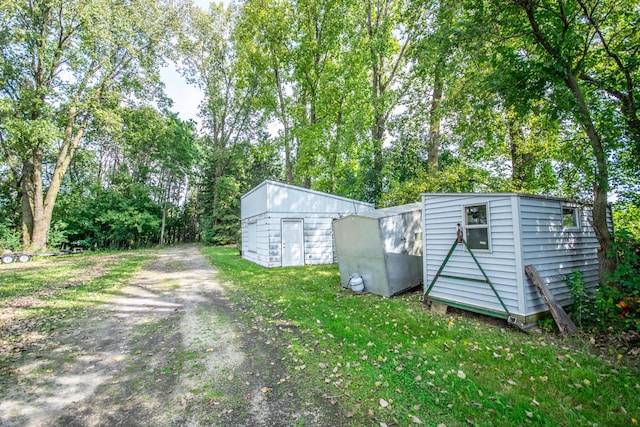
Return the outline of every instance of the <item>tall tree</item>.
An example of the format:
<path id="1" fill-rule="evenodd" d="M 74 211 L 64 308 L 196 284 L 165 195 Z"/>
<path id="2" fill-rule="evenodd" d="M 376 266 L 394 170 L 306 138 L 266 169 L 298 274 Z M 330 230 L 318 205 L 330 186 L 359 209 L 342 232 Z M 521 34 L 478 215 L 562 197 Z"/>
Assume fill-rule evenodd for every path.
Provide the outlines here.
<path id="1" fill-rule="evenodd" d="M 403 86 L 399 80 L 403 71 L 407 50 L 413 36 L 405 31 L 409 28 L 401 19 L 405 13 L 405 3 L 400 0 L 366 0 L 364 4 L 364 23 L 365 39 L 364 46 L 367 52 L 368 59 L 367 64 L 370 80 L 370 98 L 372 113 L 370 136 L 372 147 L 372 168 L 368 191 L 370 201 L 379 201 L 383 191 L 383 147 L 387 130 L 387 123 L 398 100 L 398 88 Z"/>
<path id="2" fill-rule="evenodd" d="M 237 164 L 237 146 L 253 138 L 261 124 L 261 112 L 255 107 L 256 99 L 261 83 L 258 74 L 246 71 L 247 64 L 238 59 L 238 43 L 233 36 L 234 9 L 220 4 L 211 4 L 208 12 L 191 6 L 186 13 L 179 41 L 181 62 L 180 69 L 190 82 L 199 87 L 204 92 L 204 99 L 200 107 L 200 116 L 203 122 L 202 130 L 204 137 L 200 140 L 204 157 L 202 183 L 203 199 L 207 202 L 209 229 L 228 235 L 230 229 L 236 227 L 235 205 L 230 207 L 229 203 L 239 198 L 241 190 L 237 178 L 241 173 Z M 220 244 L 227 241 L 215 240 Z"/>
<path id="3" fill-rule="evenodd" d="M 593 226 L 601 247 L 599 253 L 601 281 L 615 268 L 615 259 L 607 256 L 612 250 L 613 238 L 607 224 L 607 204 L 612 166 L 610 160 L 614 154 L 629 151 L 636 146 L 635 132 L 637 87 L 635 83 L 637 78 L 637 36 L 632 29 L 640 11 L 637 2 L 572 0 L 551 1 L 537 0 L 513 0 L 508 3 L 494 1 L 469 3 L 475 12 L 474 23 L 485 29 L 492 39 L 488 54 L 504 67 L 522 71 L 520 81 L 514 83 L 510 91 L 511 98 L 545 99 L 552 102 L 558 115 L 567 123 L 579 127 L 589 144 L 589 168 L 583 172 L 592 179 L 593 191 Z M 538 89 L 532 84 L 534 80 L 538 82 Z M 491 25 L 484 25 L 490 17 Z"/>
<path id="4" fill-rule="evenodd" d="M 412 84 L 413 90 L 418 87 L 431 93 L 430 99 L 426 101 L 424 95 L 420 92 L 419 102 L 428 102 L 428 113 L 425 119 L 427 126 L 424 130 L 427 134 L 427 172 L 434 177 L 439 169 L 439 156 L 441 141 L 441 123 L 444 117 L 445 108 L 443 104 L 445 96 L 445 89 L 449 79 L 455 78 L 452 70 L 455 56 L 455 44 L 459 42 L 459 29 L 456 29 L 457 19 L 457 11 L 460 7 L 460 3 L 455 1 L 418 0 L 411 3 L 409 24 L 415 34 L 412 48 L 409 52 L 409 59 L 415 68 L 414 72 L 416 76 Z M 431 87 L 423 88 L 423 84 Z"/>
<path id="5" fill-rule="evenodd" d="M 293 42 L 291 36 L 291 29 L 295 27 L 293 17 L 291 1 L 257 0 L 246 0 L 241 6 L 237 23 L 234 29 L 234 36 L 241 47 L 238 49 L 239 61 L 250 78 L 258 78 L 260 86 L 256 107 L 263 110 L 272 120 L 279 133 L 279 142 L 282 148 L 284 159 L 284 179 L 290 183 L 295 183 L 294 170 L 296 149 L 294 140 L 293 123 L 293 90 L 290 84 L 293 72 L 292 57 Z"/>
<path id="6" fill-rule="evenodd" d="M 155 92 L 152 86 L 158 83 L 157 65 L 163 56 L 165 42 L 173 25 L 170 11 L 161 0 L 132 0 L 125 6 L 118 0 L 96 0 L 91 2 L 59 0 L 7 0 L 0 9 L 1 34 L 0 41 L 0 91 L 3 118 L 0 133 L 12 164 L 20 170 L 24 245 L 28 250 L 38 251 L 46 247 L 52 213 L 62 180 L 93 116 L 101 107 L 113 105 L 113 101 L 133 95 L 141 99 Z M 45 174 L 44 165 L 51 157 L 55 165 L 51 176 Z"/>

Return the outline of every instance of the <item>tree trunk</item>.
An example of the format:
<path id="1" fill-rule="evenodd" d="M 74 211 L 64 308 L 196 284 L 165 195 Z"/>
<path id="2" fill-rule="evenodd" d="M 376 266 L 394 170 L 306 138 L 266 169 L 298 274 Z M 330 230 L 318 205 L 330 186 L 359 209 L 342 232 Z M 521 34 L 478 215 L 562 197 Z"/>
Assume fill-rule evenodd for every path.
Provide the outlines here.
<path id="1" fill-rule="evenodd" d="M 170 178 L 168 183 L 167 188 L 166 194 L 163 201 L 162 214 L 161 228 L 160 233 L 159 244 L 162 245 L 164 244 L 165 236 L 166 219 L 167 213 L 167 206 L 169 198 L 170 198 L 172 182 L 172 178 Z"/>
<path id="2" fill-rule="evenodd" d="M 23 165 L 22 189 L 23 239 L 23 244 L 26 251 L 31 252 L 37 252 L 45 248 L 48 231 L 44 226 L 43 221 L 44 214 L 43 209 L 42 172 L 42 162 L 43 156 L 42 149 L 36 147 L 32 151 L 30 155 Z"/>
<path id="3" fill-rule="evenodd" d="M 54 205 L 63 179 L 83 134 L 90 117 L 88 113 L 84 116 L 75 134 L 73 134 L 76 112 L 75 107 L 70 107 L 67 116 L 67 124 L 65 128 L 64 136 L 55 167 L 46 195 L 43 200 L 44 188 L 42 179 L 43 159 L 43 153 L 41 148 L 37 147 L 32 151 L 32 156 L 24 163 L 23 190 L 23 239 L 25 250 L 35 253 L 45 250 L 47 246 L 49 233 Z"/>
<path id="4" fill-rule="evenodd" d="M 525 141 L 525 137 L 519 124 L 508 113 L 507 124 L 509 137 L 512 169 L 512 181 L 513 189 L 517 191 L 521 191 L 525 183 L 530 182 L 534 179 L 534 159 L 532 154 L 524 152 L 522 147 Z"/>
<path id="5" fill-rule="evenodd" d="M 610 255 L 613 251 L 613 236 L 608 227 L 607 220 L 607 199 L 609 184 L 607 157 L 599 134 L 595 126 L 582 90 L 578 82 L 576 74 L 581 75 L 572 69 L 571 61 L 561 56 L 562 52 L 554 47 L 546 38 L 535 16 L 534 10 L 536 3 L 531 0 L 515 0 L 524 10 L 536 40 L 551 57 L 557 66 L 557 73 L 571 93 L 577 105 L 577 118 L 584 130 L 591 144 L 596 162 L 594 182 L 594 199 L 592 224 L 600 246 L 598 250 L 599 268 L 599 277 L 600 283 L 605 284 L 607 275 L 616 269 L 616 258 Z"/>
<path id="6" fill-rule="evenodd" d="M 443 81 L 438 63 L 436 65 L 434 76 L 434 83 L 432 95 L 432 100 L 429 119 L 429 135 L 428 146 L 427 169 L 428 174 L 433 176 L 438 172 L 439 168 L 440 131 L 440 109 L 443 93 Z"/>
<path id="7" fill-rule="evenodd" d="M 566 83 L 577 103 L 579 118 L 594 151 L 596 163 L 594 186 L 594 199 L 592 224 L 600 246 L 598 250 L 599 268 L 599 282 L 605 285 L 608 274 L 613 273 L 616 267 L 616 260 L 613 255 L 613 236 L 608 227 L 607 215 L 608 207 L 607 200 L 609 183 L 607 159 L 599 134 L 593 122 L 583 93 L 574 75 L 568 69 Z"/>
<path id="8" fill-rule="evenodd" d="M 278 97 L 279 111 L 281 120 L 283 127 L 284 150 L 285 158 L 285 166 L 286 182 L 290 184 L 294 184 L 294 178 L 291 151 L 290 131 L 286 114 L 286 110 L 285 99 L 278 65 L 274 60 L 273 70 Z"/>

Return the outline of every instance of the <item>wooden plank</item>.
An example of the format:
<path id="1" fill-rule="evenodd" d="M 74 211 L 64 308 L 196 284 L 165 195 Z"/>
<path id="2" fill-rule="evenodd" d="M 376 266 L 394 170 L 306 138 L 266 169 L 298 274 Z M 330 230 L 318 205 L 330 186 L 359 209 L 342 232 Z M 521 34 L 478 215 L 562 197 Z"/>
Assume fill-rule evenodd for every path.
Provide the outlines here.
<path id="1" fill-rule="evenodd" d="M 525 266 L 525 271 L 527 275 L 532 281 L 539 291 L 542 298 L 549 307 L 553 317 L 562 335 L 571 334 L 578 334 L 578 329 L 561 306 L 557 304 L 556 299 L 544 283 L 541 278 L 535 267 L 531 265 Z"/>

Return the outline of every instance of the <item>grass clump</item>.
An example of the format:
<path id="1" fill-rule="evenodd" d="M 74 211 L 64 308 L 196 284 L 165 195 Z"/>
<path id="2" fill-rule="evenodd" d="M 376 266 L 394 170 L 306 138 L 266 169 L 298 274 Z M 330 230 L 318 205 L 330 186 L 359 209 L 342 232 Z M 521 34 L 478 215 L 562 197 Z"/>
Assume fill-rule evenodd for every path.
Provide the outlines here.
<path id="1" fill-rule="evenodd" d="M 562 340 L 553 334 L 526 333 L 473 316 L 458 314 L 441 316 L 430 313 L 418 299 L 419 293 L 409 293 L 395 298 L 385 298 L 374 295 L 352 295 L 350 291 L 341 287 L 338 270 L 335 265 L 292 268 L 267 269 L 241 259 L 234 248 L 202 248 L 203 252 L 219 270 L 221 278 L 230 284 L 232 299 L 245 310 L 248 324 L 269 331 L 277 331 L 288 340 L 287 361 L 292 371 L 302 371 L 309 381 L 324 389 L 327 397 L 341 403 L 354 418 L 353 425 L 361 423 L 364 416 L 371 424 L 404 425 L 425 424 L 470 425 L 628 425 L 637 423 L 640 405 L 639 367 L 622 355 L 612 360 L 600 357 L 582 339 Z"/>

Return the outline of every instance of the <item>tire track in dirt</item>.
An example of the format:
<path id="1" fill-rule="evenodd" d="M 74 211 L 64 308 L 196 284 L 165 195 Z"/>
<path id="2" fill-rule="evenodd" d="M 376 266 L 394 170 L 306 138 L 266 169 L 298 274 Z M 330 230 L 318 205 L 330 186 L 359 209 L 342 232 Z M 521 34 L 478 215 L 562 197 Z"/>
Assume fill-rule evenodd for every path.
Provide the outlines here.
<path id="1" fill-rule="evenodd" d="M 0 391 L 0 424 L 10 426 L 137 426 L 336 426 L 342 424 L 340 410 L 306 383 L 302 373 L 288 373 L 283 362 L 283 349 L 288 343 L 279 343 L 256 328 L 248 327 L 242 323 L 236 310 L 226 298 L 224 286 L 217 281 L 215 271 L 198 251 L 197 246 L 180 246 L 159 251 L 158 256 L 132 279 L 131 284 L 99 308 L 90 311 L 47 346 L 50 351 L 25 360 L 17 369 L 11 390 Z"/>

